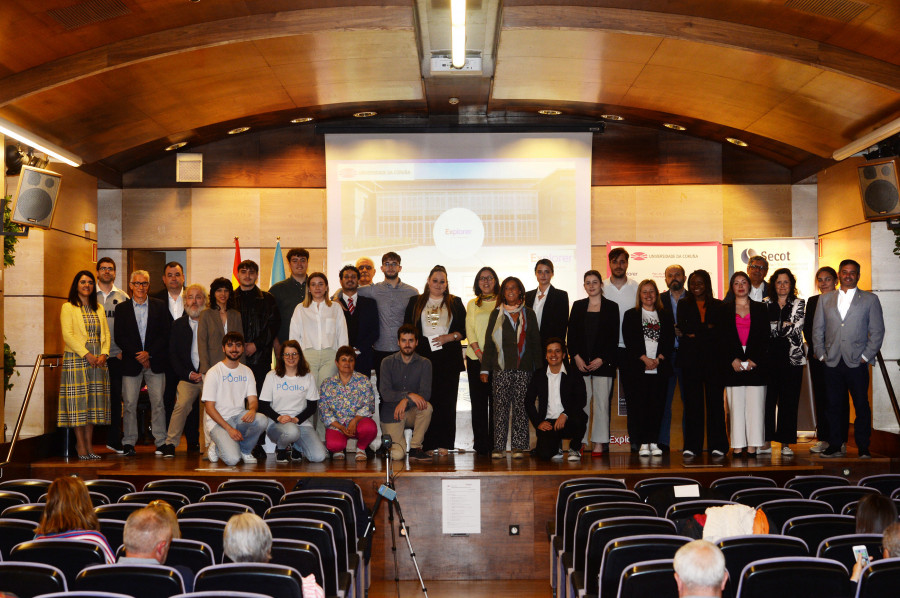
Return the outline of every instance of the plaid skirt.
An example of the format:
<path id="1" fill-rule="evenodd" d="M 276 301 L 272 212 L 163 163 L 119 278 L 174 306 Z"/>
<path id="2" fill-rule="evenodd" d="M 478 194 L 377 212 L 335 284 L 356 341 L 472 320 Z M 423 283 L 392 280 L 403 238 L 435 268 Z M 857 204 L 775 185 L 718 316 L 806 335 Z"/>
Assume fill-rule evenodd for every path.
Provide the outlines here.
<path id="1" fill-rule="evenodd" d="M 83 426 L 87 424 L 108 425 L 110 421 L 109 381 L 107 367 L 91 368 L 86 359 L 66 350 L 64 354 L 60 385 L 60 392 L 58 416 L 58 427 L 72 427 Z M 99 348 L 89 344 L 88 349 L 96 355 Z"/>

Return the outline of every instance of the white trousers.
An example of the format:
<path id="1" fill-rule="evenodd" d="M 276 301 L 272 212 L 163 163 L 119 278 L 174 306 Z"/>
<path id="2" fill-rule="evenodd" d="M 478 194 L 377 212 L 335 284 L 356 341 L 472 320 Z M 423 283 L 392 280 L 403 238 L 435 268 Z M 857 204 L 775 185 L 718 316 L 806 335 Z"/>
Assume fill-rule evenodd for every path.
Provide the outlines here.
<path id="1" fill-rule="evenodd" d="M 586 428 L 583 443 L 591 442 L 605 444 L 610 442 L 609 426 L 610 422 L 610 394 L 613 381 L 613 377 L 601 376 L 589 376 L 584 377 L 587 399 L 584 410 L 592 424 Z M 593 417 L 590 416 L 593 410 Z"/>
<path id="2" fill-rule="evenodd" d="M 757 447 L 765 445 L 765 406 L 766 386 L 738 386 L 736 387 L 726 387 L 726 393 L 731 425 L 730 443 L 732 448 L 739 449 L 746 447 Z"/>

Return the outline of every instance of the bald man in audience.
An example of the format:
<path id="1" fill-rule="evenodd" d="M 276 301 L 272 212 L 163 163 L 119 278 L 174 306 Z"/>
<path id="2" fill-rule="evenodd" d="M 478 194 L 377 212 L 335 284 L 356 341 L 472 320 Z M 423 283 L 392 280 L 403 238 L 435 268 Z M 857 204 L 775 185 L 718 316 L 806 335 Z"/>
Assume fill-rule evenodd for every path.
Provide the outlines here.
<path id="1" fill-rule="evenodd" d="M 721 597 L 728 577 L 723 553 L 717 546 L 705 540 L 695 540 L 684 545 L 676 552 L 673 564 L 675 571 L 675 578 L 680 598 Z"/>

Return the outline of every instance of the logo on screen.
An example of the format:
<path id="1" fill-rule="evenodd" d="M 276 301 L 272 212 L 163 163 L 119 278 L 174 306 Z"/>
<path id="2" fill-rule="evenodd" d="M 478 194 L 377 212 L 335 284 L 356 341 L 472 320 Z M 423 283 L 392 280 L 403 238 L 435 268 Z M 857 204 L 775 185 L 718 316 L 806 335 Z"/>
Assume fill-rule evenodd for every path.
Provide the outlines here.
<path id="1" fill-rule="evenodd" d="M 433 237 L 435 245 L 442 254 L 449 257 L 468 257 L 480 250 L 483 244 L 485 234 L 483 222 L 473 211 L 465 208 L 453 208 L 443 212 L 436 220 L 433 229 Z"/>
<path id="2" fill-rule="evenodd" d="M 741 259 L 744 264 L 748 264 L 750 259 L 750 258 L 754 257 L 758 255 L 757 251 L 751 248 L 746 248 L 748 249 L 743 250 L 741 254 Z"/>
<path id="3" fill-rule="evenodd" d="M 649 257 L 647 253 L 640 251 L 635 251 L 630 255 L 630 259 L 638 261 L 646 260 Z"/>

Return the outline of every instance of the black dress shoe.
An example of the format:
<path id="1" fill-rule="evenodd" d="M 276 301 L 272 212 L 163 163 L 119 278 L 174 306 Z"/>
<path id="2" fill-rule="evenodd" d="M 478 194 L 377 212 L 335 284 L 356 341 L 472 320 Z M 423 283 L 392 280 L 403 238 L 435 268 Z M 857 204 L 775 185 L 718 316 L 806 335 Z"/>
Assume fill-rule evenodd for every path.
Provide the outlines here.
<path id="1" fill-rule="evenodd" d="M 123 454 L 123 446 L 120 442 L 116 442 L 110 441 L 106 443 L 106 448 L 107 448 L 113 451 L 118 454 Z"/>
<path id="2" fill-rule="evenodd" d="M 127 445 L 123 445 L 123 452 L 122 454 L 127 457 L 137 456 L 136 455 L 135 447 L 132 445 L 125 444 Z"/>
<path id="3" fill-rule="evenodd" d="M 870 459 L 873 457 L 872 456 L 869 450 L 865 449 L 859 449 L 858 453 L 858 457 L 861 459 Z"/>
<path id="4" fill-rule="evenodd" d="M 365 449 L 365 453 L 368 459 L 374 459 L 376 455 L 375 451 L 368 447 Z"/>
<path id="5" fill-rule="evenodd" d="M 265 461 L 267 458 L 267 454 L 263 446 L 257 445 L 252 449 L 251 454 L 254 457 L 259 461 Z"/>
<path id="6" fill-rule="evenodd" d="M 200 446 L 201 445 L 197 444 L 188 443 L 187 448 L 187 453 L 190 454 L 199 454 L 200 452 Z"/>

